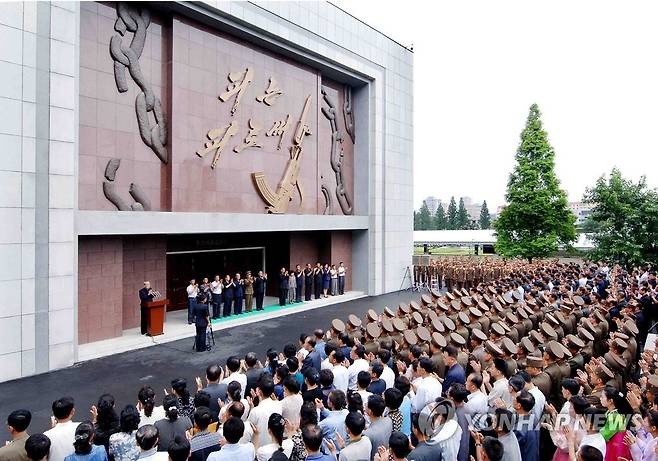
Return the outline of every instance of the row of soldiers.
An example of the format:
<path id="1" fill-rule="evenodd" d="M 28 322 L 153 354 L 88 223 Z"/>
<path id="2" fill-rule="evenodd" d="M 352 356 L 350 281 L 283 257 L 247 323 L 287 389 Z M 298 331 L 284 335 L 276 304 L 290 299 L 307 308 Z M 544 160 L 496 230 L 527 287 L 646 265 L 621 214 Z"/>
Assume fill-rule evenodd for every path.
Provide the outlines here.
<path id="1" fill-rule="evenodd" d="M 424 354 L 430 356 L 437 375 L 443 379 L 446 369 L 441 351 L 450 343 L 459 349 L 458 362 L 467 372 L 490 369 L 495 358 L 501 358 L 507 363 L 507 377 L 524 368 L 549 402 L 557 408 L 563 404 L 561 385 L 563 377 L 576 378 L 583 386 L 592 404 L 599 405 L 600 391 L 608 384 L 619 390 L 625 389 L 626 379 L 633 374 L 638 350 L 637 340 L 638 328 L 632 318 L 616 319 L 613 333 L 607 313 L 601 306 L 589 305 L 580 295 L 562 292 L 559 304 L 546 293 L 524 293 L 513 289 L 508 278 L 499 282 L 481 282 L 468 290 L 463 286 L 443 293 L 435 289 L 408 303 L 400 303 L 395 310 L 388 307 L 380 314 L 371 309 L 363 320 L 351 314 L 345 322 L 335 318 L 331 325 L 331 337 L 338 347 L 350 341 L 363 344 L 367 352 L 375 354 L 381 347 L 390 350 L 396 358 L 409 364 Z M 492 264 L 503 275 L 504 265 Z M 570 274 L 575 267 L 561 268 Z M 519 271 L 519 265 L 508 270 Z"/>

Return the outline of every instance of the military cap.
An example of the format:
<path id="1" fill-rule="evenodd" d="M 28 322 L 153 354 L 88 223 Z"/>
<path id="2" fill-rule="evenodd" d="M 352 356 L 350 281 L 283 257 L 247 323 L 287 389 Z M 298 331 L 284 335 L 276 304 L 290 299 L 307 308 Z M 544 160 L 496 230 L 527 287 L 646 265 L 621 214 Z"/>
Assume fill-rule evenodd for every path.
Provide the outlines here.
<path id="1" fill-rule="evenodd" d="M 444 326 L 449 330 L 453 332 L 456 328 L 455 324 L 453 320 L 449 318 L 445 318 L 443 321 Z"/>
<path id="2" fill-rule="evenodd" d="M 483 314 L 482 313 L 477 307 L 470 307 L 468 310 L 469 314 L 477 318 L 482 317 Z"/>
<path id="3" fill-rule="evenodd" d="M 396 315 L 387 305 L 384 309 L 384 314 L 388 317 L 392 318 L 396 317 Z"/>
<path id="4" fill-rule="evenodd" d="M 506 316 L 506 321 L 507 319 L 510 323 L 515 324 L 519 322 L 519 320 L 517 316 L 511 312 L 508 312 Z"/>
<path id="5" fill-rule="evenodd" d="M 426 305 L 432 304 L 432 298 L 428 294 L 424 294 L 422 295 L 421 296 L 421 302 Z"/>
<path id="6" fill-rule="evenodd" d="M 607 366 L 603 364 L 599 364 L 596 370 L 598 374 L 602 374 L 609 379 L 614 379 L 615 375 Z"/>
<path id="7" fill-rule="evenodd" d="M 654 374 L 653 374 L 649 376 L 647 381 L 648 385 L 652 388 L 653 388 L 654 393 L 657 389 L 658 391 L 658 375 Z"/>
<path id="8" fill-rule="evenodd" d="M 544 365 L 543 357 L 531 355 L 528 355 L 526 359 L 526 366 L 542 369 Z"/>
<path id="9" fill-rule="evenodd" d="M 506 300 L 505 300 L 503 296 L 499 295 L 498 294 L 497 299 L 502 305 L 506 305 L 508 304 Z"/>
<path id="10" fill-rule="evenodd" d="M 588 318 L 583 318 L 581 321 L 582 326 L 592 333 L 595 333 L 595 328 L 592 324 Z"/>
<path id="11" fill-rule="evenodd" d="M 529 315 L 527 311 L 523 308 L 519 308 L 516 312 L 521 319 L 525 320 L 529 319 Z"/>
<path id="12" fill-rule="evenodd" d="M 426 327 L 422 326 L 419 326 L 416 330 L 416 334 L 419 339 L 424 342 L 430 341 L 431 339 L 431 335 L 429 331 Z"/>
<path id="13" fill-rule="evenodd" d="M 436 332 L 435 331 L 432 335 L 432 342 L 437 346 L 441 348 L 445 347 L 448 345 L 444 336 Z"/>
<path id="14" fill-rule="evenodd" d="M 432 319 L 431 322 L 433 328 L 436 332 L 443 333 L 447 330 L 446 329 L 443 323 L 437 318 Z"/>
<path id="15" fill-rule="evenodd" d="M 612 368 L 620 371 L 626 368 L 627 364 L 625 360 L 621 357 L 616 354 L 610 352 L 604 353 L 604 358 L 607 364 Z"/>
<path id="16" fill-rule="evenodd" d="M 558 326 L 560 324 L 564 324 L 566 323 L 566 319 L 562 313 L 558 311 L 552 314 L 558 322 Z"/>
<path id="17" fill-rule="evenodd" d="M 585 303 L 584 299 L 580 296 L 579 295 L 575 295 L 572 299 L 575 304 L 580 307 L 581 305 L 582 307 Z"/>
<path id="18" fill-rule="evenodd" d="M 627 342 L 622 339 L 618 337 L 613 340 L 613 345 L 621 349 L 625 350 L 629 347 L 628 346 Z"/>
<path id="19" fill-rule="evenodd" d="M 550 300 L 546 294 L 544 293 L 539 299 L 543 302 L 547 304 L 550 304 Z"/>
<path id="20" fill-rule="evenodd" d="M 622 325 L 622 331 L 623 331 L 630 336 L 635 336 L 640 333 L 639 332 L 638 328 L 634 322 L 632 320 L 628 319 L 629 320 L 624 321 Z"/>
<path id="21" fill-rule="evenodd" d="M 531 353 L 535 351 L 535 346 L 531 340 L 527 337 L 522 337 L 518 345 L 520 347 L 524 349 L 527 353 Z"/>
<path id="22" fill-rule="evenodd" d="M 461 291 L 462 295 L 465 296 L 469 296 L 469 295 L 468 291 L 464 288 L 462 288 Z"/>
<path id="23" fill-rule="evenodd" d="M 490 310 L 488 305 L 485 303 L 481 301 L 477 304 L 477 306 L 482 312 L 486 312 Z"/>
<path id="24" fill-rule="evenodd" d="M 551 323 L 557 326 L 561 325 L 560 324 L 560 323 L 554 315 L 550 313 L 546 313 L 545 315 L 545 319 L 549 321 Z"/>
<path id="25" fill-rule="evenodd" d="M 600 309 L 595 309 L 594 312 L 594 316 L 597 320 L 599 322 L 605 322 L 606 320 L 604 315 L 601 311 Z"/>
<path id="26" fill-rule="evenodd" d="M 340 333 L 345 331 L 345 325 L 343 321 L 339 319 L 333 319 L 331 323 L 332 329 L 336 332 Z"/>
<path id="27" fill-rule="evenodd" d="M 534 299 L 530 299 L 526 301 L 527 305 L 532 306 L 537 306 L 537 301 Z"/>
<path id="28" fill-rule="evenodd" d="M 589 341 L 594 341 L 594 337 L 591 333 L 591 332 L 586 329 L 582 327 L 577 328 L 578 337 L 579 337 L 584 340 Z"/>
<path id="29" fill-rule="evenodd" d="M 512 296 L 515 300 L 520 301 L 522 298 L 521 294 L 517 291 L 513 291 Z"/>
<path id="30" fill-rule="evenodd" d="M 559 359 L 563 358 L 564 356 L 564 350 L 561 344 L 554 340 L 552 340 L 547 343 L 546 347 L 546 351 L 548 352 L 555 357 Z"/>
<path id="31" fill-rule="evenodd" d="M 440 298 L 441 296 L 440 291 L 436 289 L 432 289 L 431 292 L 432 297 L 436 298 Z"/>
<path id="32" fill-rule="evenodd" d="M 492 300 L 490 296 L 486 293 L 484 293 L 482 297 L 482 301 L 488 305 L 490 305 L 492 304 Z"/>
<path id="33" fill-rule="evenodd" d="M 584 341 L 578 337 L 572 334 L 570 334 L 565 337 L 568 343 L 571 347 L 579 349 L 584 347 L 585 345 Z"/>
<path id="34" fill-rule="evenodd" d="M 516 353 L 517 351 L 517 347 L 511 339 L 507 337 L 503 337 L 501 341 L 501 346 L 504 351 L 511 355 Z"/>
<path id="35" fill-rule="evenodd" d="M 477 328 L 473 328 L 471 332 L 471 337 L 476 339 L 482 342 L 486 341 L 488 338 L 486 334 L 479 329 Z"/>
<path id="36" fill-rule="evenodd" d="M 531 330 L 528 335 L 532 342 L 536 345 L 542 344 L 545 340 L 541 334 L 536 330 Z"/>
<path id="37" fill-rule="evenodd" d="M 369 323 L 366 327 L 366 331 L 369 336 L 376 339 L 377 338 L 381 335 L 381 330 L 379 326 L 377 324 L 373 323 Z"/>
<path id="38" fill-rule="evenodd" d="M 563 344 L 559 342 L 558 343 L 563 350 L 563 352 L 564 358 L 569 359 L 570 359 L 574 356 L 573 355 L 569 349 Z"/>
<path id="39" fill-rule="evenodd" d="M 438 300 L 437 305 L 441 310 L 445 312 L 449 311 L 449 306 L 444 303 Z"/>
<path id="40" fill-rule="evenodd" d="M 466 339 L 462 336 L 458 334 L 453 332 L 454 333 L 450 333 L 450 339 L 451 343 L 458 347 L 463 347 L 466 343 Z"/>
<path id="41" fill-rule="evenodd" d="M 616 332 L 615 331 L 614 336 L 621 339 L 625 341 L 627 341 L 631 338 L 626 334 L 621 332 Z"/>
<path id="42" fill-rule="evenodd" d="M 398 306 L 399 310 L 404 314 L 409 314 L 411 310 L 410 309 L 409 305 L 403 302 L 400 302 Z"/>
<path id="43" fill-rule="evenodd" d="M 451 301 L 455 300 L 456 298 L 456 297 L 453 293 L 449 292 L 446 292 L 445 296 Z"/>
<path id="44" fill-rule="evenodd" d="M 424 319 L 423 319 L 422 315 L 418 312 L 413 312 L 412 317 L 412 318 L 416 324 L 422 324 Z"/>
<path id="45" fill-rule="evenodd" d="M 500 336 L 504 336 L 506 332 L 505 331 L 505 330 L 500 323 L 497 322 L 490 325 L 490 330 Z"/>
<path id="46" fill-rule="evenodd" d="M 419 311 L 421 310 L 421 306 L 414 300 L 413 299 L 410 303 L 410 306 L 413 311 Z"/>
<path id="47" fill-rule="evenodd" d="M 552 339 L 557 339 L 557 334 L 553 328 L 546 322 L 543 322 L 540 327 L 542 334 L 546 337 Z"/>
<path id="48" fill-rule="evenodd" d="M 506 334 L 510 332 L 511 332 L 511 328 L 504 322 L 500 321 L 502 322 L 498 322 L 503 329 L 504 329 Z"/>
<path id="49" fill-rule="evenodd" d="M 388 333 L 393 333 L 395 330 L 393 324 L 390 319 L 386 318 L 384 318 L 381 323 L 382 329 Z"/>
<path id="50" fill-rule="evenodd" d="M 485 348 L 489 353 L 495 357 L 499 357 L 503 355 L 503 352 L 500 347 L 493 342 L 489 340 L 486 340 L 484 344 Z"/>
<path id="51" fill-rule="evenodd" d="M 405 330 L 403 334 L 404 339 L 409 345 L 413 345 L 417 344 L 417 337 L 416 335 L 413 331 L 409 330 Z"/>
<path id="52" fill-rule="evenodd" d="M 429 310 L 427 316 L 430 322 L 434 320 L 434 319 L 438 319 L 438 314 L 433 310 Z"/>
<path id="53" fill-rule="evenodd" d="M 403 332 L 406 330 L 406 326 L 403 320 L 399 318 L 395 318 L 397 319 L 393 319 L 393 325 L 395 329 L 399 332 Z"/>
<path id="54" fill-rule="evenodd" d="M 499 313 L 503 313 L 505 311 L 505 307 L 499 302 L 498 301 L 494 302 L 494 306 L 495 310 L 499 312 Z"/>
<path id="55" fill-rule="evenodd" d="M 368 320 L 374 322 L 378 321 L 379 316 L 378 315 L 373 309 L 369 309 L 367 315 Z"/>
<path id="56" fill-rule="evenodd" d="M 458 313 L 458 319 L 465 325 L 471 324 L 470 323 L 470 319 L 466 312 L 464 311 L 462 311 Z"/>
<path id="57" fill-rule="evenodd" d="M 488 288 L 491 294 L 496 295 L 497 293 L 496 289 L 494 288 L 496 287 L 490 286 Z"/>
<path id="58" fill-rule="evenodd" d="M 503 296 L 504 301 L 508 304 L 513 304 L 514 302 L 514 297 L 509 293 L 505 293 Z"/>
<path id="59" fill-rule="evenodd" d="M 468 296 L 464 296 L 462 297 L 461 298 L 461 302 L 466 306 L 471 306 L 473 305 L 473 301 L 472 297 Z"/>
<path id="60" fill-rule="evenodd" d="M 456 310 L 456 311 L 460 311 L 461 309 L 461 304 L 460 300 L 454 300 L 450 302 L 452 303 L 451 304 L 452 308 Z"/>
<path id="61" fill-rule="evenodd" d="M 356 328 L 356 327 L 360 327 L 362 323 L 360 319 L 355 315 L 354 314 L 350 314 L 348 317 L 348 320 L 350 324 L 351 325 Z"/>

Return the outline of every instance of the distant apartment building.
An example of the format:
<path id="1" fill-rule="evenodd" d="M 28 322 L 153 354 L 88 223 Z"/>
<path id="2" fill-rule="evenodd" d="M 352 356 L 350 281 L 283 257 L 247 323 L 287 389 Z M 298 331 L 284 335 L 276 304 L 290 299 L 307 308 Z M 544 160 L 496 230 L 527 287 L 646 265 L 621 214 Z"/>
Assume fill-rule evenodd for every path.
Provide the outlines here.
<path id="1" fill-rule="evenodd" d="M 579 202 L 569 202 L 568 206 L 570 210 L 576 217 L 576 226 L 582 226 L 585 222 L 590 214 L 593 208 L 592 204 L 587 204 L 583 202 L 577 201 Z"/>

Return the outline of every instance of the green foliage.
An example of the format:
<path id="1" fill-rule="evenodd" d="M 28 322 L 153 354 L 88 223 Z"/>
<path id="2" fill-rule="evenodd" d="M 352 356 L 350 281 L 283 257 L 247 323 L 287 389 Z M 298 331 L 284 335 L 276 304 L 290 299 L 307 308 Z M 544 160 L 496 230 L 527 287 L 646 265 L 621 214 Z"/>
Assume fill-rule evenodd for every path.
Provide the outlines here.
<path id="1" fill-rule="evenodd" d="M 433 226 L 432 218 L 428 208 L 424 201 L 418 213 L 418 226 L 415 230 L 431 230 Z"/>
<path id="2" fill-rule="evenodd" d="M 506 199 L 507 203 L 494 224 L 497 235 L 496 251 L 503 256 L 510 257 L 520 256 L 531 260 L 536 257 L 547 257 L 555 252 L 560 244 L 567 245 L 576 239 L 575 217 L 568 208 L 566 193 L 560 189 L 559 181 L 554 172 L 554 151 L 548 141 L 547 133 L 543 130 L 538 105 L 532 104 L 515 158 L 516 165 L 508 180 Z"/>
<path id="3" fill-rule="evenodd" d="M 444 209 L 442 203 L 439 203 L 433 221 L 433 228 L 437 230 L 441 230 L 446 229 L 447 225 L 447 221 Z"/>
<path id="4" fill-rule="evenodd" d="M 591 237 L 595 244 L 595 248 L 592 252 L 592 257 L 598 259 L 608 259 L 627 266 L 639 264 L 649 261 L 658 262 L 657 245 L 658 239 L 658 193 L 653 189 L 648 189 L 644 176 L 636 183 L 622 177 L 621 172 L 614 167 L 608 178 L 601 176 L 592 188 L 587 188 L 583 200 L 594 207 L 583 228 L 592 233 Z"/>
<path id="5" fill-rule="evenodd" d="M 447 215 L 447 224 L 446 228 L 452 230 L 457 229 L 457 209 L 455 200 L 454 196 L 452 196 L 449 203 Z"/>
<path id="6" fill-rule="evenodd" d="M 420 213 L 414 210 L 414 230 L 420 230 Z"/>
<path id="7" fill-rule="evenodd" d="M 460 198 L 459 205 L 456 217 L 456 229 L 470 229 L 470 217 L 465 207 L 464 203 L 463 198 Z"/>
<path id="8" fill-rule="evenodd" d="M 479 221 L 479 225 L 480 229 L 490 229 L 491 225 L 491 219 L 488 208 L 486 200 L 484 200 L 482 205 L 480 213 Z"/>

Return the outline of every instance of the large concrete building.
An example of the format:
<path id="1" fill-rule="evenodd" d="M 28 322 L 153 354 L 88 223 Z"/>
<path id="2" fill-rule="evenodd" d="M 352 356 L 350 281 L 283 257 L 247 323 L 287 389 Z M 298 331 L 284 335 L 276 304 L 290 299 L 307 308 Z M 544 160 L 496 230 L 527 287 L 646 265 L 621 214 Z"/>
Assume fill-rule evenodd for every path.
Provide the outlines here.
<path id="1" fill-rule="evenodd" d="M 170 310 L 183 306 L 188 278 L 263 269 L 272 274 L 297 263 L 344 261 L 348 268 L 348 289 L 374 295 L 399 289 L 406 268 L 411 262 L 413 240 L 412 223 L 412 52 L 328 2 L 156 2 L 152 3 L 0 2 L 0 339 L 0 380 L 8 380 L 71 365 L 79 360 L 80 346 L 115 337 L 139 324 L 138 290 L 146 279 L 171 300 Z"/>

